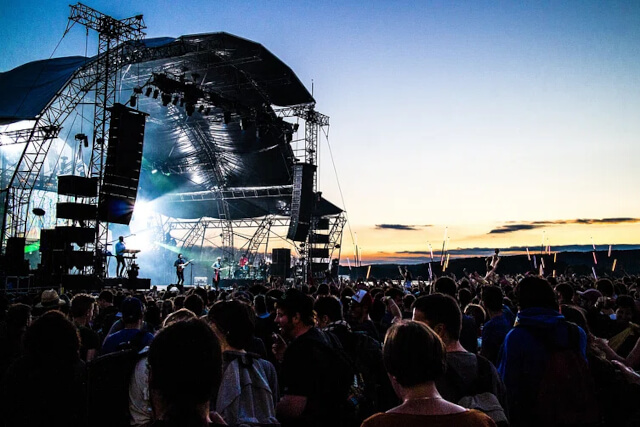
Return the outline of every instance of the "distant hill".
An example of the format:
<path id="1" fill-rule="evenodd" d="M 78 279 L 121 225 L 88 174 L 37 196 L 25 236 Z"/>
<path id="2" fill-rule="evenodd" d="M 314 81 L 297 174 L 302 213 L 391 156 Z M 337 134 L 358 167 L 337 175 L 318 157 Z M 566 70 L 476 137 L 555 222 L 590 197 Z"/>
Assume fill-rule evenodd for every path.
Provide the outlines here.
<path id="1" fill-rule="evenodd" d="M 545 270 L 545 275 L 551 275 L 553 270 L 558 274 L 565 273 L 583 275 L 591 275 L 593 266 L 598 276 L 621 276 L 625 274 L 640 274 L 640 250 L 613 250 L 610 258 L 607 251 L 596 251 L 597 264 L 595 266 L 592 252 L 558 252 L 554 264 L 554 254 L 548 255 L 543 255 Z M 532 253 L 532 261 L 528 260 L 527 255 L 502 256 L 497 273 L 506 274 L 516 274 L 534 270 L 533 257 L 535 257 L 538 268 L 540 264 L 540 253 Z M 459 277 L 463 275 L 465 270 L 470 273 L 477 272 L 484 275 L 486 272 L 485 257 L 471 257 L 467 258 L 450 259 L 448 268 L 445 273 L 453 273 Z M 370 277 L 381 278 L 395 278 L 399 277 L 398 264 L 371 264 Z M 346 266 L 340 265 L 340 275 L 348 275 L 353 278 L 366 277 L 369 265 L 350 269 Z M 427 280 L 429 276 L 429 263 L 418 264 L 408 265 L 409 270 L 415 280 L 420 276 Z M 439 260 L 431 264 L 433 274 L 440 275 L 442 270 Z M 617 260 L 615 271 L 611 271 L 614 260 Z"/>

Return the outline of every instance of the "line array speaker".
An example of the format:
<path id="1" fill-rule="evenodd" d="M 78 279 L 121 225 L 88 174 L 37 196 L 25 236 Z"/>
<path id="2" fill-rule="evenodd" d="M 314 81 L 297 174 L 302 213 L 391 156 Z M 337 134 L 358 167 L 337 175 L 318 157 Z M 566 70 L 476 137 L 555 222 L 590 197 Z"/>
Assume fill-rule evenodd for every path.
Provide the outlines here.
<path id="1" fill-rule="evenodd" d="M 309 231 L 311 219 L 314 207 L 314 203 L 313 180 L 316 169 L 315 165 L 303 163 L 298 163 L 293 166 L 293 187 L 291 209 L 291 217 L 287 237 L 288 239 L 301 242 L 306 240 Z"/>
<path id="2" fill-rule="evenodd" d="M 147 114 L 127 107 L 121 104 L 116 104 L 110 109 L 111 117 L 106 161 L 103 184 L 100 190 L 98 217 L 101 221 L 128 225 L 131 219 L 137 195 L 139 177 L 141 168 L 145 123 Z"/>

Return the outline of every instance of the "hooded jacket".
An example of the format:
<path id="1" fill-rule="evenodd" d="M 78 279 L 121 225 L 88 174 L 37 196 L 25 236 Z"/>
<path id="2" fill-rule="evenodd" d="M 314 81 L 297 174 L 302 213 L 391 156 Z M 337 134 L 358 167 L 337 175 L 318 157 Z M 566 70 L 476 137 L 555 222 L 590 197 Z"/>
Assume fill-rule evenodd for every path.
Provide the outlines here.
<path id="1" fill-rule="evenodd" d="M 500 352 L 498 371 L 502 378 L 507 389 L 508 403 L 512 425 L 521 425 L 523 421 L 535 419 L 535 404 L 541 380 L 550 358 L 553 348 L 569 348 L 569 322 L 557 311 L 546 308 L 535 307 L 522 310 L 518 313 L 514 327 L 506 336 Z M 586 361 L 586 333 L 579 327 L 579 352 Z"/>

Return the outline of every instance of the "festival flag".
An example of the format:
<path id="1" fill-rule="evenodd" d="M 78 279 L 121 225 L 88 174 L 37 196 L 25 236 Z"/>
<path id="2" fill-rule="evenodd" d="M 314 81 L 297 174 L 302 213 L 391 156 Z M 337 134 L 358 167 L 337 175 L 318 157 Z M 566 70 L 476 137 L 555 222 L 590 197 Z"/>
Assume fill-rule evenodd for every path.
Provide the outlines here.
<path id="1" fill-rule="evenodd" d="M 592 266 L 592 272 L 595 280 L 598 280 L 598 276 L 597 278 L 595 267 Z"/>
<path id="2" fill-rule="evenodd" d="M 533 261 L 534 269 L 538 268 L 537 267 L 537 264 L 536 257 L 537 256 L 533 255 Z"/>
<path id="3" fill-rule="evenodd" d="M 531 261 L 531 257 L 528 246 L 526 249 L 528 261 Z"/>
<path id="4" fill-rule="evenodd" d="M 366 280 L 368 281 L 371 269 L 371 265 L 369 265 L 367 271 Z"/>
<path id="5" fill-rule="evenodd" d="M 595 251 L 593 252 L 592 252 L 594 263 L 595 264 L 597 265 L 598 261 L 597 263 L 597 259 Z"/>
<path id="6" fill-rule="evenodd" d="M 616 267 L 617 262 L 617 258 L 616 260 L 615 258 L 612 266 L 612 272 L 614 272 Z"/>
<path id="7" fill-rule="evenodd" d="M 351 266 L 349 257 L 347 257 L 348 265 L 349 270 L 351 270 Z"/>
<path id="8" fill-rule="evenodd" d="M 612 250 L 612 245 L 609 245 L 608 252 L 608 256 L 610 259 Z"/>

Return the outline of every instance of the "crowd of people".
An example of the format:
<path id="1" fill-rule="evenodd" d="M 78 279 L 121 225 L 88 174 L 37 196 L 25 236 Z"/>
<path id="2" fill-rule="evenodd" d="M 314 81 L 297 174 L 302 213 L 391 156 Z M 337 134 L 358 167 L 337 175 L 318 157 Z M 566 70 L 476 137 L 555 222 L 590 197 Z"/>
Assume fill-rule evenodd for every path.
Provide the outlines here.
<path id="1" fill-rule="evenodd" d="M 107 288 L 98 294 L 47 290 L 37 293 L 0 296 L 0 426 L 98 426 L 102 425 L 169 426 L 249 425 L 376 427 L 397 426 L 640 426 L 640 376 L 634 371 L 640 367 L 640 278 L 541 277 L 534 275 L 482 277 L 476 274 L 460 278 L 443 276 L 434 281 L 364 280 L 293 286 L 260 284 L 226 289 L 190 288 L 186 292 L 153 290 L 141 292 Z"/>

